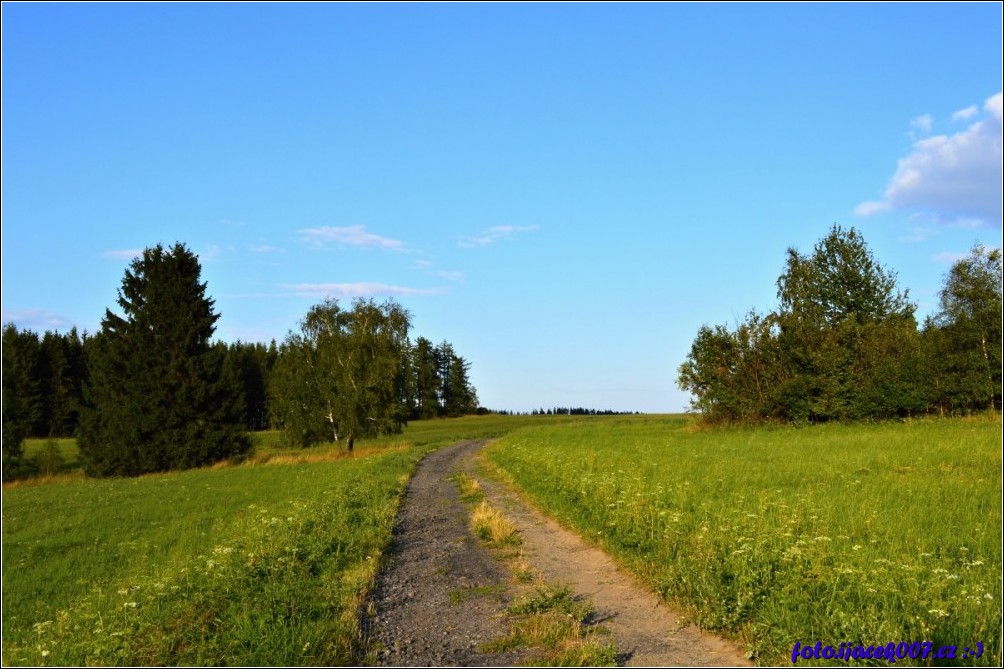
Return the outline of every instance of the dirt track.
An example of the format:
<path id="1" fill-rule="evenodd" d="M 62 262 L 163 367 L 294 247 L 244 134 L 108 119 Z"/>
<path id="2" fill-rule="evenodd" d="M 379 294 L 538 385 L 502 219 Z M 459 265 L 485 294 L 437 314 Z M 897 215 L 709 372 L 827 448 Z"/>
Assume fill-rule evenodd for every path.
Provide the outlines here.
<path id="1" fill-rule="evenodd" d="M 521 652 L 490 654 L 478 652 L 478 644 L 504 636 L 510 627 L 504 610 L 518 591 L 505 567 L 468 530 L 468 511 L 449 475 L 463 471 L 478 478 L 489 502 L 513 521 L 521 532 L 524 555 L 547 582 L 569 584 L 576 594 L 590 598 L 597 613 L 596 620 L 612 634 L 618 651 L 618 663 L 627 666 L 730 666 L 750 664 L 737 645 L 681 624 L 679 617 L 617 567 L 607 555 L 539 513 L 501 485 L 475 473 L 476 457 L 486 442 L 465 442 L 431 453 L 420 465 L 404 499 L 386 566 L 379 578 L 374 600 L 375 615 L 364 622 L 381 648 L 376 659 L 382 666 L 501 666 L 517 664 L 526 656 Z"/>

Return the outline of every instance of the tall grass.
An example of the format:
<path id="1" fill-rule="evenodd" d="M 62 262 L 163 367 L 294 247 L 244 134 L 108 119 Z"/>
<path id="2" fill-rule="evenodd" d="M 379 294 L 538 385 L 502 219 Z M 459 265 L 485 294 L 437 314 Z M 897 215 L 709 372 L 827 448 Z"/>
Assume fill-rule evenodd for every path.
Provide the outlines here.
<path id="1" fill-rule="evenodd" d="M 343 664 L 352 660 L 357 650 L 356 605 L 365 592 L 392 525 L 400 493 L 419 451 L 415 450 L 340 462 L 205 470 L 122 481 L 88 481 L 77 485 L 37 486 L 4 494 L 4 619 L 3 664 L 58 665 L 111 664 Z"/>
<path id="2" fill-rule="evenodd" d="M 981 642 L 987 650 L 977 664 L 1001 663 L 1001 419 L 924 420 L 898 424 L 697 431 L 689 419 L 619 418 L 526 429 L 510 434 L 489 448 L 489 459 L 506 470 L 542 507 L 609 549 L 667 599 L 684 606 L 698 625 L 742 638 L 760 663 L 789 663 L 794 642 L 885 644 L 891 641 L 929 641 L 961 648 Z"/>
<path id="3" fill-rule="evenodd" d="M 3 665 L 157 664 L 336 665 L 354 662 L 364 654 L 357 615 L 389 537 L 400 498 L 415 463 L 429 450 L 460 439 L 494 437 L 527 421 L 491 417 L 417 422 L 402 435 L 359 443 L 350 458 L 337 443 L 312 449 L 279 450 L 269 432 L 257 435 L 257 454 L 245 464 L 125 479 L 87 480 L 76 474 L 3 487 Z M 76 461 L 73 440 L 60 440 L 66 462 Z M 31 454 L 48 446 L 41 442 L 28 444 Z"/>

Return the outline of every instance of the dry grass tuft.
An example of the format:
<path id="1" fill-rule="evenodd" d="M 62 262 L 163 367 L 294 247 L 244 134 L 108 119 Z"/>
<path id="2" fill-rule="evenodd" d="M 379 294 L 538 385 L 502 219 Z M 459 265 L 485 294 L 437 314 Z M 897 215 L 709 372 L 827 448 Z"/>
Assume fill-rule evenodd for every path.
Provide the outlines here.
<path id="1" fill-rule="evenodd" d="M 473 532 L 481 539 L 496 546 L 510 546 L 519 545 L 521 541 L 518 531 L 513 523 L 485 501 L 482 501 L 472 512 L 471 516 Z"/>

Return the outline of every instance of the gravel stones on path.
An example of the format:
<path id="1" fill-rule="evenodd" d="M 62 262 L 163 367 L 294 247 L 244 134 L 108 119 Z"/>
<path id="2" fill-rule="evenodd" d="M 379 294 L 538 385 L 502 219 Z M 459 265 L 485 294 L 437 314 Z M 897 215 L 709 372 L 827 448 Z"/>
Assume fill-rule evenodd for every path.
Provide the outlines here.
<path id="1" fill-rule="evenodd" d="M 470 440 L 429 454 L 420 464 L 407 489 L 384 567 L 377 579 L 371 616 L 364 616 L 363 627 L 377 647 L 375 662 L 380 666 L 513 666 L 528 658 L 529 649 L 498 653 L 482 653 L 478 646 L 508 635 L 511 626 L 505 609 L 523 589 L 514 584 L 506 564 L 476 538 L 469 528 L 470 509 L 462 502 L 452 475 L 461 472 L 478 477 L 487 500 L 515 524 L 522 537 L 522 554 L 547 583 L 570 585 L 576 596 L 589 598 L 595 610 L 595 617 L 612 636 L 617 649 L 618 664 L 625 666 L 738 666 L 750 664 L 737 644 L 682 624 L 679 617 L 629 575 L 620 570 L 605 553 L 543 515 L 507 487 L 477 474 L 477 455 L 487 442 Z"/>
<path id="2" fill-rule="evenodd" d="M 490 654 L 479 652 L 478 645 L 507 635 L 509 628 L 504 611 L 512 599 L 508 591 L 509 572 L 505 566 L 480 545 L 469 529 L 469 509 L 461 502 L 456 485 L 448 477 L 454 473 L 457 459 L 481 449 L 485 442 L 465 442 L 432 452 L 420 464 L 408 487 L 399 515 L 385 567 L 378 578 L 374 599 L 375 616 L 368 621 L 372 640 L 378 642 L 377 665 L 384 666 L 500 666 L 519 664 L 526 652 Z"/>

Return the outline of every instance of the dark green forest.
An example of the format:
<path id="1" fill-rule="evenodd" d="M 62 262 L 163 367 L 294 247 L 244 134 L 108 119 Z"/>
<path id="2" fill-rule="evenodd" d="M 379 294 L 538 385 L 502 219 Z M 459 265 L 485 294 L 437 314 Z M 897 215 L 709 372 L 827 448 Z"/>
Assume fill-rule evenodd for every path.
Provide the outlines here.
<path id="1" fill-rule="evenodd" d="M 701 326 L 684 363 L 679 367 L 678 386 L 693 395 L 692 407 L 711 422 L 754 422 L 780 421 L 798 424 L 834 421 L 900 418 L 925 414 L 964 414 L 1001 408 L 1002 335 L 1002 277 L 1001 250 L 977 246 L 953 265 L 944 278 L 937 311 L 918 324 L 915 305 L 896 284 L 896 274 L 877 263 L 859 232 L 835 226 L 806 256 L 789 247 L 783 272 L 777 281 L 778 308 L 765 314 L 751 311 L 736 326 Z"/>
<path id="2" fill-rule="evenodd" d="M 477 394 L 469 379 L 470 364 L 446 341 L 436 345 L 424 338 L 410 339 L 411 314 L 392 301 L 356 300 L 349 310 L 332 299 L 310 309 L 297 333 L 291 332 L 281 344 L 212 341 L 219 315 L 206 291 L 197 257 L 181 243 L 167 249 L 159 245 L 147 250 L 128 267 L 119 290 L 118 311 L 106 310 L 99 333 L 39 333 L 5 324 L 2 336 L 3 479 L 24 475 L 23 440 L 28 437 L 77 437 L 86 473 L 101 476 L 124 476 L 203 465 L 248 454 L 250 430 L 281 429 L 286 446 L 306 446 L 324 441 L 342 440 L 350 449 L 355 439 L 399 431 L 408 420 L 474 414 L 478 408 Z"/>

